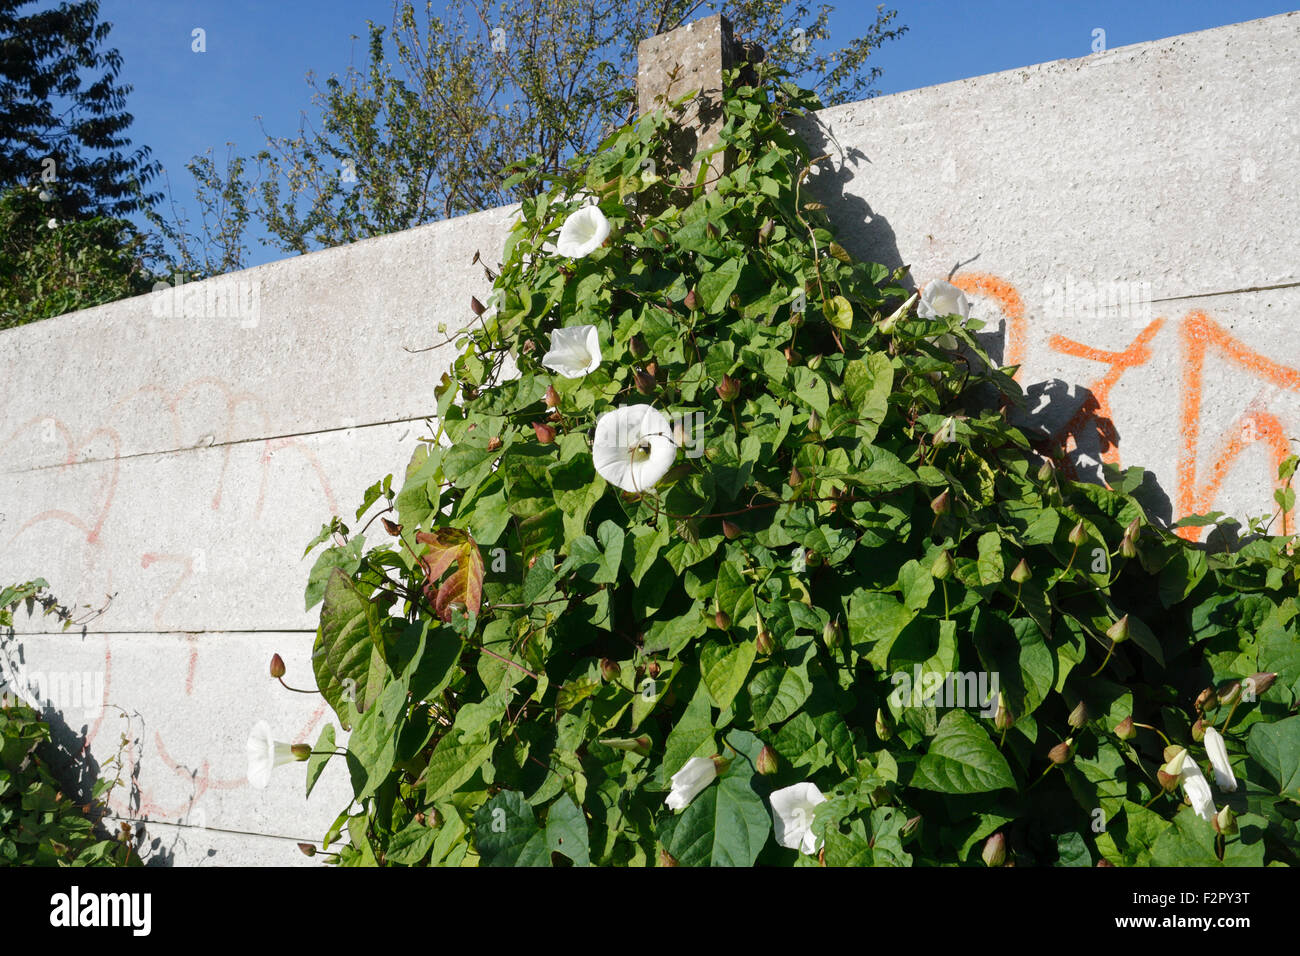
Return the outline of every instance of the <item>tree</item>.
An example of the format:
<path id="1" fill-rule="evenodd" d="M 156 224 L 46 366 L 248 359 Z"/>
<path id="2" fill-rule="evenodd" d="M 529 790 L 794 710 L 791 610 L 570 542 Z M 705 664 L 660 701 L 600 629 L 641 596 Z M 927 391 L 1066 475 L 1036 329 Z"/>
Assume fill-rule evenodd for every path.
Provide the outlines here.
<path id="1" fill-rule="evenodd" d="M 0 193 L 0 330 L 149 292 L 157 278 L 145 264 L 156 256 L 151 243 L 128 220 L 102 216 L 63 220 L 49 215 L 54 202 L 42 202 L 40 186 L 16 186 Z"/>
<path id="2" fill-rule="evenodd" d="M 513 202 L 537 192 L 541 181 L 531 177 L 511 188 L 502 187 L 512 163 L 534 154 L 544 158 L 543 174 L 573 156 L 591 153 L 608 133 L 632 117 L 636 107 L 636 48 L 640 40 L 717 11 L 729 17 L 737 35 L 762 45 L 769 63 L 810 79 L 827 105 L 869 95 L 880 70 L 866 65 L 870 51 L 907 30 L 892 24 L 897 13 L 877 6 L 875 22 L 839 49 L 823 50 L 831 6 L 768 0 L 554 0 L 502 0 L 494 10 L 480 0 L 448 0 L 445 16 L 436 16 L 429 2 L 420 13 L 410 0 L 398 0 L 389 37 L 395 57 L 387 53 L 384 28 L 370 23 L 367 66 L 311 85 L 321 118 L 319 129 L 303 122 L 295 136 L 271 136 L 256 158 L 261 171 L 254 210 L 275 245 L 289 252 L 306 252 Z M 221 193 L 250 196 L 255 190 L 243 181 L 198 173 L 200 204 L 219 207 Z"/>
<path id="3" fill-rule="evenodd" d="M 117 82 L 122 62 L 118 50 L 104 48 L 112 25 L 100 20 L 97 0 L 61 3 L 57 8 L 22 14 L 35 0 L 0 0 L 0 189 L 41 183 L 49 197 L 49 214 L 61 220 L 131 215 L 161 198 L 142 189 L 158 172 L 158 163 L 149 161 L 149 147 L 133 147 L 126 133 L 134 117 L 124 109 L 131 86 Z"/>

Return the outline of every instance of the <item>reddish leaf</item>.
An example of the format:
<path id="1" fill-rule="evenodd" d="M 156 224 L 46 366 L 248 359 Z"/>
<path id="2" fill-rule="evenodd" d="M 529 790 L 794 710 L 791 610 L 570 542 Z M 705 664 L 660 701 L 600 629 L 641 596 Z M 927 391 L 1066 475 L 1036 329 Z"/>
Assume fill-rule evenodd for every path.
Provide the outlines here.
<path id="1" fill-rule="evenodd" d="M 452 605 L 461 605 L 468 613 L 477 613 L 481 606 L 484 571 L 484 563 L 477 544 L 469 534 L 459 529 L 439 528 L 430 533 L 418 533 L 415 540 L 429 546 L 429 550 L 420 560 L 427 578 L 425 594 L 433 599 L 434 609 L 442 621 L 450 621 Z M 437 580 L 454 562 L 458 568 L 435 589 Z"/>

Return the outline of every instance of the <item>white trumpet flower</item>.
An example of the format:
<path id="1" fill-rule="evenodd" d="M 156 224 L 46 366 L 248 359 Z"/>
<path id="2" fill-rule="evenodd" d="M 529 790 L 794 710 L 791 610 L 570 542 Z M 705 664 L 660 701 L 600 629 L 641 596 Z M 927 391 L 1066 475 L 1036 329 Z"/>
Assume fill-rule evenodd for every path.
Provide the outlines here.
<path id="1" fill-rule="evenodd" d="M 1180 781 L 1187 797 L 1195 813 L 1208 822 L 1212 821 L 1216 812 L 1209 784 L 1195 761 L 1188 755 L 1182 764 L 1180 772 Z"/>
<path id="2" fill-rule="evenodd" d="M 672 425 L 661 412 L 649 405 L 631 405 L 604 412 L 597 421 L 592 453 L 594 466 L 598 474 L 624 491 L 641 492 L 652 488 L 671 468 L 676 457 L 677 446 L 672 437 Z"/>
<path id="3" fill-rule="evenodd" d="M 579 209 L 567 217 L 561 229 L 554 248 L 559 255 L 570 258 L 581 258 L 598 249 L 608 236 L 610 231 L 609 222 L 597 205 L 588 205 Z"/>
<path id="4" fill-rule="evenodd" d="M 954 285 L 944 280 L 935 280 L 926 285 L 916 308 L 920 318 L 934 318 L 955 314 L 960 316 L 964 320 L 970 317 L 970 304 L 964 292 Z M 942 348 L 956 349 L 958 344 L 956 338 L 950 334 L 943 334 L 936 341 Z"/>
<path id="5" fill-rule="evenodd" d="M 596 328 L 593 324 L 554 329 L 551 334 L 551 347 L 541 361 L 545 367 L 567 378 L 579 378 L 596 369 L 603 360 Z"/>
<path id="6" fill-rule="evenodd" d="M 811 855 L 817 852 L 820 842 L 812 831 L 811 826 L 816 807 L 827 799 L 812 782 L 803 782 L 772 792 L 769 799 L 773 813 L 776 839 L 779 845 L 793 849 L 799 849 L 803 854 Z"/>
<path id="7" fill-rule="evenodd" d="M 716 779 L 717 773 L 715 763 L 711 758 L 693 757 L 671 778 L 672 789 L 665 801 L 668 807 L 674 811 L 684 809 L 696 796 Z"/>
<path id="8" fill-rule="evenodd" d="M 1212 766 L 1218 788 L 1229 793 L 1237 790 L 1238 784 L 1231 766 L 1229 760 L 1224 739 L 1219 731 L 1212 726 L 1205 729 L 1204 743 Z"/>
<path id="9" fill-rule="evenodd" d="M 292 745 L 286 742 L 275 740 L 266 721 L 259 721 L 252 730 L 247 742 L 248 770 L 248 781 L 254 788 L 263 789 L 268 785 L 271 773 L 277 766 L 295 761 L 297 757 L 292 753 Z"/>

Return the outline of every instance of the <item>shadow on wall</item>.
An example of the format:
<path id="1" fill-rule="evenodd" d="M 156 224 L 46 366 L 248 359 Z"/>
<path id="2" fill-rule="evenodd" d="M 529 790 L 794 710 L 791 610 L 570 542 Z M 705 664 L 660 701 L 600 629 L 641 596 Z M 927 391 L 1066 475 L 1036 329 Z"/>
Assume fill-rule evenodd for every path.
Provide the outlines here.
<path id="1" fill-rule="evenodd" d="M 49 727 L 50 739 L 39 746 L 49 769 L 65 791 L 83 805 L 93 800 L 95 783 L 104 778 L 119 780 L 118 786 L 126 788 L 128 809 L 138 810 L 140 802 L 139 777 L 142 752 L 142 733 L 131 732 L 143 719 L 106 703 L 101 697 L 92 700 L 81 696 L 83 688 L 94 685 L 82 672 L 36 672 L 28 666 L 23 646 L 12 627 L 0 632 L 0 688 L 35 708 Z M 92 726 L 116 710 L 127 724 L 114 757 L 101 764 L 89 748 L 86 740 Z M 161 837 L 146 838 L 142 822 L 134 825 L 133 848 L 149 866 L 171 866 L 174 862 L 174 849 L 181 836 L 165 846 Z M 104 814 L 90 815 L 100 837 L 116 836 L 121 822 Z M 59 638 L 67 641 L 85 640 L 87 630 L 83 627 L 80 634 L 69 632 Z M 78 725 L 75 729 L 69 717 Z"/>
<path id="2" fill-rule="evenodd" d="M 1120 434 L 1094 394 L 1087 388 L 1057 378 L 1024 386 L 1025 408 L 1012 413 L 1011 421 L 1025 431 L 1038 454 L 1053 458 L 1065 447 L 1064 470 L 1068 476 L 1096 484 L 1106 484 L 1108 470 L 1103 457 L 1119 445 Z M 846 189 L 872 161 L 869 156 L 856 146 L 845 150 L 816 116 L 807 116 L 792 124 L 815 155 L 830 155 L 807 180 L 811 194 L 833 211 L 840 244 L 857 259 L 879 263 L 894 271 L 907 265 L 898 247 L 896 234 L 887 217 L 871 207 L 866 200 Z M 1141 484 L 1131 492 L 1151 519 L 1167 527 L 1173 521 L 1173 501 L 1152 473 L 1143 471 Z M 1022 359 L 1008 356 L 1008 321 L 1005 317 L 998 324 L 975 336 L 993 360 L 1001 364 Z M 954 263 L 947 279 L 979 258 L 977 253 L 971 260 Z M 910 291 L 917 291 L 915 277 L 908 272 L 900 283 Z"/>

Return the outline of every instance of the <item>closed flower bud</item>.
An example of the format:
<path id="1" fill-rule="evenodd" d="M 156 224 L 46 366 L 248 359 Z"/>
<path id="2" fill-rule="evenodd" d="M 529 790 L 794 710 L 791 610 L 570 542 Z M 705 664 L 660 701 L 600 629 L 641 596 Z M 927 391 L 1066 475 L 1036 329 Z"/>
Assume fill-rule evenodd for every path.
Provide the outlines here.
<path id="1" fill-rule="evenodd" d="M 304 743 L 294 743 L 290 748 L 292 754 L 295 759 L 299 761 L 305 761 L 311 758 L 311 745 Z"/>
<path id="2" fill-rule="evenodd" d="M 791 487 L 797 487 L 803 483 L 803 477 L 797 468 L 797 466 L 792 466 L 789 478 L 789 483 Z"/>
<path id="3" fill-rule="evenodd" d="M 1205 739 L 1206 725 L 1203 718 L 1198 718 L 1191 727 L 1191 736 L 1195 742 L 1201 742 Z"/>
<path id="4" fill-rule="evenodd" d="M 937 579 L 942 580 L 949 576 L 955 566 L 953 560 L 947 551 L 941 551 L 939 555 L 932 566 L 931 572 L 933 577 Z"/>
<path id="5" fill-rule="evenodd" d="M 1106 636 L 1115 644 L 1122 643 L 1128 639 L 1129 635 L 1128 615 L 1126 614 L 1110 626 L 1106 632 Z"/>
<path id="6" fill-rule="evenodd" d="M 883 708 L 877 710 L 875 721 L 875 730 L 879 738 L 883 741 L 888 741 L 893 735 L 892 722 Z"/>
<path id="7" fill-rule="evenodd" d="M 1054 469 L 1050 461 L 1044 461 L 1037 474 L 1037 477 L 1040 482 L 1045 482 L 1052 478 L 1054 474 Z"/>
<path id="8" fill-rule="evenodd" d="M 1130 559 L 1137 556 L 1137 550 L 1135 540 L 1126 535 L 1121 540 L 1119 548 L 1119 552 L 1122 557 Z"/>
<path id="9" fill-rule="evenodd" d="M 679 865 L 676 859 L 670 855 L 667 851 L 661 848 L 658 853 L 658 865 L 662 867 L 675 867 Z"/>
<path id="10" fill-rule="evenodd" d="M 545 394 L 545 401 L 547 408 L 554 409 L 559 407 L 560 403 L 560 397 L 553 385 L 548 385 Z"/>
<path id="11" fill-rule="evenodd" d="M 821 418 L 815 410 L 810 413 L 807 427 L 810 432 L 815 433 L 820 432 L 821 426 Z"/>
<path id="12" fill-rule="evenodd" d="M 1013 570 L 1011 574 L 1011 580 L 1016 584 L 1021 585 L 1031 579 L 1031 572 L 1026 560 L 1022 558 Z"/>
<path id="13" fill-rule="evenodd" d="M 1003 695 L 999 691 L 998 698 L 998 705 L 995 713 L 994 722 L 996 729 L 1004 732 L 1009 729 L 1014 725 L 1015 719 L 1014 715 L 1006 705 Z"/>
<path id="14" fill-rule="evenodd" d="M 1208 709 L 1215 709 L 1218 705 L 1218 699 L 1216 691 L 1212 686 L 1204 689 L 1198 696 L 1194 704 L 1195 708 L 1198 712 L 1203 712 Z"/>
<path id="15" fill-rule="evenodd" d="M 1175 745 L 1171 745 L 1165 748 L 1163 755 L 1166 761 L 1163 768 L 1168 774 L 1180 775 L 1188 755 L 1185 748 Z"/>
<path id="16" fill-rule="evenodd" d="M 733 401 L 740 396 L 740 382 L 728 375 L 724 375 L 720 383 L 714 388 L 719 397 L 725 401 Z"/>
<path id="17" fill-rule="evenodd" d="M 1275 673 L 1267 673 L 1262 672 L 1251 675 L 1247 680 L 1247 686 L 1251 693 L 1256 696 L 1264 694 L 1273 684 L 1279 674 Z"/>
<path id="18" fill-rule="evenodd" d="M 634 358 L 639 360 L 645 358 L 649 351 L 648 347 L 641 336 L 638 334 L 633 336 L 629 341 L 629 349 Z"/>
<path id="19" fill-rule="evenodd" d="M 548 425 L 540 423 L 534 422 L 533 425 L 538 442 L 542 444 L 549 444 L 555 441 L 556 434 L 555 429 Z"/>
<path id="20" fill-rule="evenodd" d="M 788 346 L 783 349 L 783 355 L 789 365 L 799 365 L 802 361 L 802 355 L 791 347 Z"/>
<path id="21" fill-rule="evenodd" d="M 1215 830 L 1220 833 L 1226 836 L 1230 836 L 1238 833 L 1238 826 L 1235 814 L 1229 805 L 1225 805 L 1215 816 L 1213 821 Z"/>
<path id="22" fill-rule="evenodd" d="M 1171 774 L 1162 767 L 1157 770 L 1158 781 L 1163 789 L 1168 792 L 1173 792 L 1179 784 L 1181 777 L 1177 774 Z"/>
<path id="23" fill-rule="evenodd" d="M 896 323 L 908 313 L 912 306 L 918 299 L 920 293 L 914 293 L 897 309 L 887 318 L 879 323 L 880 330 L 887 333 L 893 331 Z"/>
<path id="24" fill-rule="evenodd" d="M 472 296 L 471 299 L 471 308 L 476 316 L 481 316 L 486 310 L 484 305 L 476 297 Z"/>
<path id="25" fill-rule="evenodd" d="M 770 218 L 766 218 L 760 226 L 758 233 L 760 240 L 765 241 L 771 236 L 774 228 L 774 221 Z"/>
<path id="26" fill-rule="evenodd" d="M 656 382 L 653 374 L 643 369 L 636 369 L 633 373 L 634 384 L 638 392 L 644 395 L 652 395 L 656 390 Z"/>
<path id="27" fill-rule="evenodd" d="M 1048 758 L 1053 764 L 1062 765 L 1068 762 L 1072 756 L 1073 744 L 1073 738 L 1066 738 L 1068 739 L 1056 745 L 1049 751 Z"/>
<path id="28" fill-rule="evenodd" d="M 1081 728 L 1088 720 L 1088 714 L 1087 709 L 1083 701 L 1080 701 L 1067 718 L 1067 722 L 1072 728 L 1077 729 Z"/>
<path id="29" fill-rule="evenodd" d="M 1240 695 L 1241 685 L 1240 681 L 1232 680 L 1221 686 L 1218 691 L 1219 706 L 1230 706 L 1236 702 Z"/>
<path id="30" fill-rule="evenodd" d="M 668 233 L 658 227 L 653 227 L 651 231 L 652 235 L 656 242 L 662 245 L 668 244 L 670 240 L 670 237 Z"/>
<path id="31" fill-rule="evenodd" d="M 919 827 L 922 821 L 922 816 L 919 814 L 908 819 L 899 831 L 900 837 L 906 838 L 912 835 Z"/>
<path id="32" fill-rule="evenodd" d="M 1103 857 L 1098 860 L 1096 864 L 1096 868 L 1113 868 L 1115 865 Z"/>
<path id="33" fill-rule="evenodd" d="M 303 842 L 297 843 L 297 845 L 301 852 L 308 857 L 314 857 L 318 851 L 314 844 Z"/>
<path id="34" fill-rule="evenodd" d="M 734 540 L 742 534 L 741 528 L 734 523 L 726 519 L 722 519 L 722 528 L 724 536 L 729 540 Z"/>
<path id="35" fill-rule="evenodd" d="M 946 489 L 930 501 L 931 510 L 937 515 L 947 514 L 951 509 L 950 494 L 949 490 Z"/>
<path id="36" fill-rule="evenodd" d="M 1135 738 L 1137 733 L 1132 717 L 1128 716 L 1117 725 L 1114 729 L 1115 734 L 1122 740 L 1131 740 Z"/>
<path id="37" fill-rule="evenodd" d="M 1006 861 L 1006 839 L 1004 834 L 1000 831 L 991 835 L 984 844 L 981 855 L 983 862 L 990 867 L 1001 867 Z"/>
<path id="38" fill-rule="evenodd" d="M 684 304 L 689 310 L 693 311 L 697 308 L 698 302 L 698 297 L 694 287 L 685 295 Z"/>
<path id="39" fill-rule="evenodd" d="M 394 537 L 399 537 L 401 532 L 401 525 L 393 522 L 386 518 L 381 518 L 381 524 L 390 535 Z"/>
<path id="40" fill-rule="evenodd" d="M 1078 546 L 1087 540 L 1086 528 L 1081 520 L 1072 529 L 1068 536 L 1069 543 Z"/>
<path id="41" fill-rule="evenodd" d="M 775 647 L 774 642 L 769 632 L 764 628 L 760 626 L 755 639 L 755 646 L 756 650 L 759 655 L 768 656 L 772 653 Z"/>
<path id="42" fill-rule="evenodd" d="M 270 676 L 277 679 L 283 677 L 286 672 L 286 668 L 281 656 L 277 653 L 273 655 L 270 664 Z"/>
<path id="43" fill-rule="evenodd" d="M 707 221 L 706 224 L 706 232 L 710 238 L 716 239 L 720 238 L 721 232 L 717 225 L 711 221 Z"/>
<path id="44" fill-rule="evenodd" d="M 489 439 L 487 446 L 487 450 L 490 452 L 494 452 L 500 449 L 503 445 L 501 438 L 497 436 L 494 436 Z"/>
<path id="45" fill-rule="evenodd" d="M 731 622 L 730 616 L 723 611 L 719 610 L 715 613 L 714 620 L 715 624 L 719 629 L 726 630 L 730 628 Z"/>
<path id="46" fill-rule="evenodd" d="M 756 762 L 756 766 L 759 773 L 763 775 L 772 775 L 776 773 L 778 769 L 778 758 L 776 753 L 769 745 L 764 745 L 761 749 Z"/>
<path id="47" fill-rule="evenodd" d="M 837 616 L 833 621 L 829 621 L 824 626 L 822 635 L 824 644 L 830 649 L 836 648 L 840 643 L 842 635 L 842 630 Z"/>
<path id="48" fill-rule="evenodd" d="M 620 668 L 617 662 L 609 658 L 603 658 L 600 662 L 600 669 L 602 677 L 605 681 L 612 681 L 618 677 L 620 673 Z"/>

